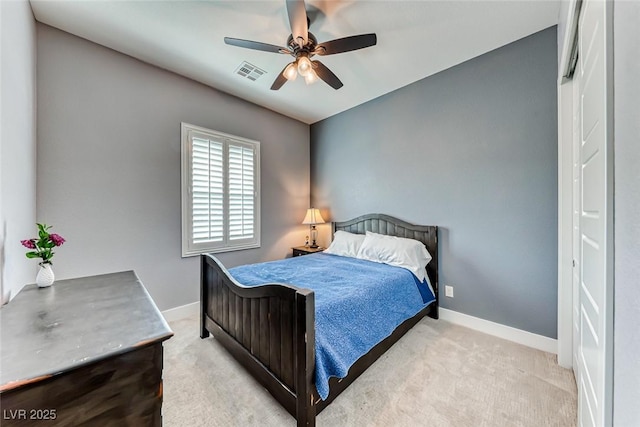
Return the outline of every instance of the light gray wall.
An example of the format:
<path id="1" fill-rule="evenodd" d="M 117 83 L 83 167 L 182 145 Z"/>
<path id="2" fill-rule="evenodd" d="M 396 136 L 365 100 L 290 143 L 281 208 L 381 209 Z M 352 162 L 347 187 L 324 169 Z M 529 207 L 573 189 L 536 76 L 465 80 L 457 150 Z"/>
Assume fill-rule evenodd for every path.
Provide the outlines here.
<path id="1" fill-rule="evenodd" d="M 417 224 L 440 225 L 440 265 L 441 303 L 443 307 L 549 337 L 556 338 L 557 300 L 557 101 L 556 92 L 557 50 L 556 29 L 553 27 L 405 87 L 370 102 L 312 125 L 312 202 L 336 220 L 344 220 L 366 213 L 377 212 L 390 214 Z M 454 299 L 444 297 L 444 284 L 455 286 Z"/>
<path id="2" fill-rule="evenodd" d="M 640 3 L 629 1 L 615 1 L 614 6 L 614 145 L 615 178 L 614 219 L 615 224 L 614 335 L 614 425 L 622 427 L 640 424 L 640 332 L 638 319 L 640 314 L 640 170 L 638 166 L 640 162 L 640 84 L 637 79 L 640 74 Z"/>
<path id="3" fill-rule="evenodd" d="M 53 269 L 59 279 L 129 269 L 136 271 L 162 311 L 199 300 L 199 257 L 181 259 L 180 126 L 181 121 L 261 141 L 261 166 L 262 248 L 221 254 L 220 258 L 227 266 L 286 257 L 292 246 L 303 242 L 306 229 L 301 223 L 309 201 L 309 129 L 307 125 L 45 25 L 38 24 L 38 118 L 37 211 L 39 220 L 52 224 L 68 242 L 57 251 Z"/>
<path id="4" fill-rule="evenodd" d="M 37 270 L 37 261 L 25 258 L 26 249 L 21 246 L 20 241 L 36 236 L 36 45 L 36 25 L 28 0 L 0 1 L 0 103 L 0 294 L 0 303 L 4 303 L 16 295 L 25 284 L 34 283 Z"/>

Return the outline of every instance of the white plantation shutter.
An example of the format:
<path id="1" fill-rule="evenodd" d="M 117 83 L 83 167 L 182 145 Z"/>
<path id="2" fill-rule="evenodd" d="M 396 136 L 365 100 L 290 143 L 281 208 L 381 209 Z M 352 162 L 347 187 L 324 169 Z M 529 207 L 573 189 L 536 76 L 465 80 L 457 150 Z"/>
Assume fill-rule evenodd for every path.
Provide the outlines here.
<path id="1" fill-rule="evenodd" d="M 216 141 L 193 137 L 192 142 L 192 185 L 191 189 L 192 199 L 192 238 L 194 243 L 215 242 L 222 242 L 224 238 L 224 196 L 223 179 L 224 175 L 223 164 L 223 144 Z"/>
<path id="2" fill-rule="evenodd" d="M 183 257 L 206 252 L 217 252 L 259 247 L 260 243 L 259 224 L 259 143 L 241 138 L 182 123 L 182 130 L 183 238 Z"/>
<path id="3" fill-rule="evenodd" d="M 254 211 L 255 187 L 254 166 L 254 155 L 253 148 L 233 144 L 229 144 L 229 226 L 229 240 L 253 239 L 255 218 Z"/>

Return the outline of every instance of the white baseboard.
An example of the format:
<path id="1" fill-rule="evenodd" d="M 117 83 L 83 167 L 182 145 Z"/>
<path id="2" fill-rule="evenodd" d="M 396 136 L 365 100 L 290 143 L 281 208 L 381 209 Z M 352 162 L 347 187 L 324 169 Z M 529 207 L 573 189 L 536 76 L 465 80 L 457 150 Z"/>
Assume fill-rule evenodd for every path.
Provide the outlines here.
<path id="1" fill-rule="evenodd" d="M 550 353 L 557 354 L 557 340 L 493 322 L 458 312 L 440 307 L 439 311 L 440 315 L 440 319 L 484 333 L 491 335 Z M 180 320 L 199 313 L 199 301 L 163 311 L 162 313 L 167 322 Z"/>
<path id="2" fill-rule="evenodd" d="M 162 312 L 162 314 L 167 322 L 175 321 L 183 319 L 190 316 L 195 315 L 199 313 L 199 301 L 169 309 Z"/>
<path id="3" fill-rule="evenodd" d="M 447 309 L 443 308 L 439 308 L 440 319 L 475 330 L 520 344 L 536 349 L 555 354 L 557 354 L 557 340 L 493 322 Z"/>

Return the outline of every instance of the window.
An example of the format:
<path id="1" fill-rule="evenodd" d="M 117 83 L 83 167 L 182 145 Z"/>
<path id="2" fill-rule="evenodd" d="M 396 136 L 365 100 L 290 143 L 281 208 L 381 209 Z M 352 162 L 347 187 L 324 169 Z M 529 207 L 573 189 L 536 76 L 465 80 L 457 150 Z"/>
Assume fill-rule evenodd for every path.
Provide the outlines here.
<path id="1" fill-rule="evenodd" d="M 198 127 L 183 122 L 181 126 L 182 150 L 182 257 L 209 252 L 221 252 L 260 247 L 260 200 L 259 169 L 260 147 L 259 142 Z"/>

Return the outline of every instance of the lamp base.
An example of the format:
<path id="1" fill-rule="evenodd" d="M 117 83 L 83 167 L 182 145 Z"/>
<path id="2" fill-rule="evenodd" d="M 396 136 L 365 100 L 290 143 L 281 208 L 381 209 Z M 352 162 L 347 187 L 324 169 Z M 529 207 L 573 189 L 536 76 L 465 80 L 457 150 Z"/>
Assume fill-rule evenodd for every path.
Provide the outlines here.
<path id="1" fill-rule="evenodd" d="M 314 249 L 318 248 L 318 246 L 316 242 L 317 238 L 317 230 L 315 224 L 313 224 L 311 230 L 311 243 L 310 248 Z"/>

